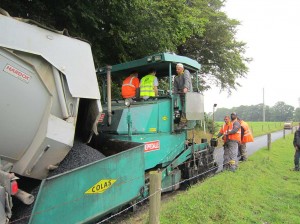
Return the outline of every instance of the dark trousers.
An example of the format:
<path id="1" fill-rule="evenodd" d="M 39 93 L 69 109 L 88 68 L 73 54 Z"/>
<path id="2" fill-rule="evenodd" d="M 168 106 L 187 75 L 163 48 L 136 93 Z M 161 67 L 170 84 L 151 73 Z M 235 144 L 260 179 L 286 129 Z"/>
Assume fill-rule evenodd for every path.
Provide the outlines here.
<path id="1" fill-rule="evenodd" d="M 300 153 L 300 149 L 296 150 L 295 149 L 294 161 L 295 167 L 298 168 L 299 168 L 299 163 Z"/>

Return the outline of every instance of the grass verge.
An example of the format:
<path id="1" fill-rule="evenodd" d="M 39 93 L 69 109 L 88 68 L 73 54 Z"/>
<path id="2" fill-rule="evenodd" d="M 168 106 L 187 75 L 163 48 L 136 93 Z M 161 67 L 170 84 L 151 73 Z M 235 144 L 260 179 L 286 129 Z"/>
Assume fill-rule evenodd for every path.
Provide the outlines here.
<path id="1" fill-rule="evenodd" d="M 300 223 L 299 213 L 300 209 L 300 172 L 290 171 L 293 167 L 293 158 L 294 150 L 292 146 L 293 135 L 287 135 L 285 139 L 281 139 L 274 142 L 271 149 L 263 148 L 251 156 L 247 162 L 241 164 L 237 172 L 223 172 L 203 182 L 193 186 L 187 191 L 179 194 L 171 201 L 162 204 L 160 217 L 161 223 L 188 223 L 262 223 L 266 224 L 275 223 Z"/>
<path id="2" fill-rule="evenodd" d="M 283 122 L 247 122 L 251 130 L 254 137 L 260 136 L 265 134 L 281 130 L 283 130 Z M 216 122 L 216 127 L 217 125 L 216 132 L 218 132 L 220 128 L 224 123 L 225 122 Z"/>

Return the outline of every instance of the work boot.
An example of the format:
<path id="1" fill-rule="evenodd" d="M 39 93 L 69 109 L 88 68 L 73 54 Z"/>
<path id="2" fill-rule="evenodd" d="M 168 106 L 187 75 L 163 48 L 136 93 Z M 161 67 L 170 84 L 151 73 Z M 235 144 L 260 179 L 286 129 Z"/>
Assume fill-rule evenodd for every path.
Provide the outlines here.
<path id="1" fill-rule="evenodd" d="M 299 167 L 297 166 L 295 166 L 294 171 L 299 171 Z"/>
<path id="2" fill-rule="evenodd" d="M 231 165 L 229 171 L 234 172 L 236 171 L 236 167 L 232 166 Z"/>
<path id="3" fill-rule="evenodd" d="M 228 170 L 229 170 L 229 165 L 228 164 L 224 164 L 223 167 L 223 171 Z"/>
<path id="4" fill-rule="evenodd" d="M 239 161 L 247 161 L 247 158 L 242 156 Z"/>

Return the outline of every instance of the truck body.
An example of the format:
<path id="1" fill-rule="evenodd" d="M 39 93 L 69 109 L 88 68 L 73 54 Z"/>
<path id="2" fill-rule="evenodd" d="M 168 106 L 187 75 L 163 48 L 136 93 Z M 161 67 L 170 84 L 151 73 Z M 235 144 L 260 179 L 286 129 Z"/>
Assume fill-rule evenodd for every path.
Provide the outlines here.
<path id="1" fill-rule="evenodd" d="M 21 190 L 21 185 L 17 192 L 12 192 L 11 184 L 16 188 L 19 176 L 32 178 L 40 180 L 45 179 L 48 175 L 49 171 L 56 168 L 69 152 L 73 145 L 76 128 L 80 126 L 81 138 L 86 142 L 92 133 L 93 127 L 101 110 L 100 97 L 90 45 L 86 42 L 66 36 L 60 32 L 43 28 L 32 21 L 26 22 L 4 15 L 0 15 L 1 36 L 0 41 L 0 130 L 0 173 L 1 177 L 0 182 L 1 205 L 0 210 L 1 223 L 11 217 L 12 204 L 11 199 L 12 194 L 18 195 Z M 83 107 L 81 113 L 86 115 L 78 121 L 79 107 Z"/>

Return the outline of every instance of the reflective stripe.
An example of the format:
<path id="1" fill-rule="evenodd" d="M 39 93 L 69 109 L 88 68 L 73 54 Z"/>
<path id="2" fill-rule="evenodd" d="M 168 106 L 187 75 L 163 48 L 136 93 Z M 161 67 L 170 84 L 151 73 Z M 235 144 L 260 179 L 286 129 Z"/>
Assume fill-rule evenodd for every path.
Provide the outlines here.
<path id="1" fill-rule="evenodd" d="M 227 140 L 223 135 L 223 139 L 225 143 L 228 140 L 234 140 L 240 142 L 241 140 L 241 129 L 239 129 L 236 133 L 228 135 L 227 136 Z M 229 132 L 233 130 L 233 123 L 235 122 L 230 122 L 229 125 L 225 124 L 221 127 L 220 132 L 220 133 L 224 135 L 229 133 Z"/>
<path id="2" fill-rule="evenodd" d="M 132 76 L 128 76 L 123 82 L 122 86 L 122 90 L 121 93 L 123 98 L 130 98 L 135 97 L 136 93 L 136 88 L 140 87 L 139 86 L 139 82 L 137 77 Z M 136 81 L 135 79 L 136 77 Z"/>
<path id="3" fill-rule="evenodd" d="M 234 165 L 235 164 L 235 160 L 230 160 L 229 163 L 230 165 Z"/>
<path id="4" fill-rule="evenodd" d="M 122 86 L 127 86 L 136 87 L 132 84 L 132 80 L 136 77 L 131 77 L 130 82 L 128 83 L 123 84 Z"/>
<path id="5" fill-rule="evenodd" d="M 241 126 L 242 127 L 244 131 L 244 135 L 242 137 L 241 141 L 243 144 L 249 142 L 253 142 L 254 140 L 253 136 L 250 129 L 249 128 L 248 124 L 242 120 L 238 121 L 240 122 Z"/>

